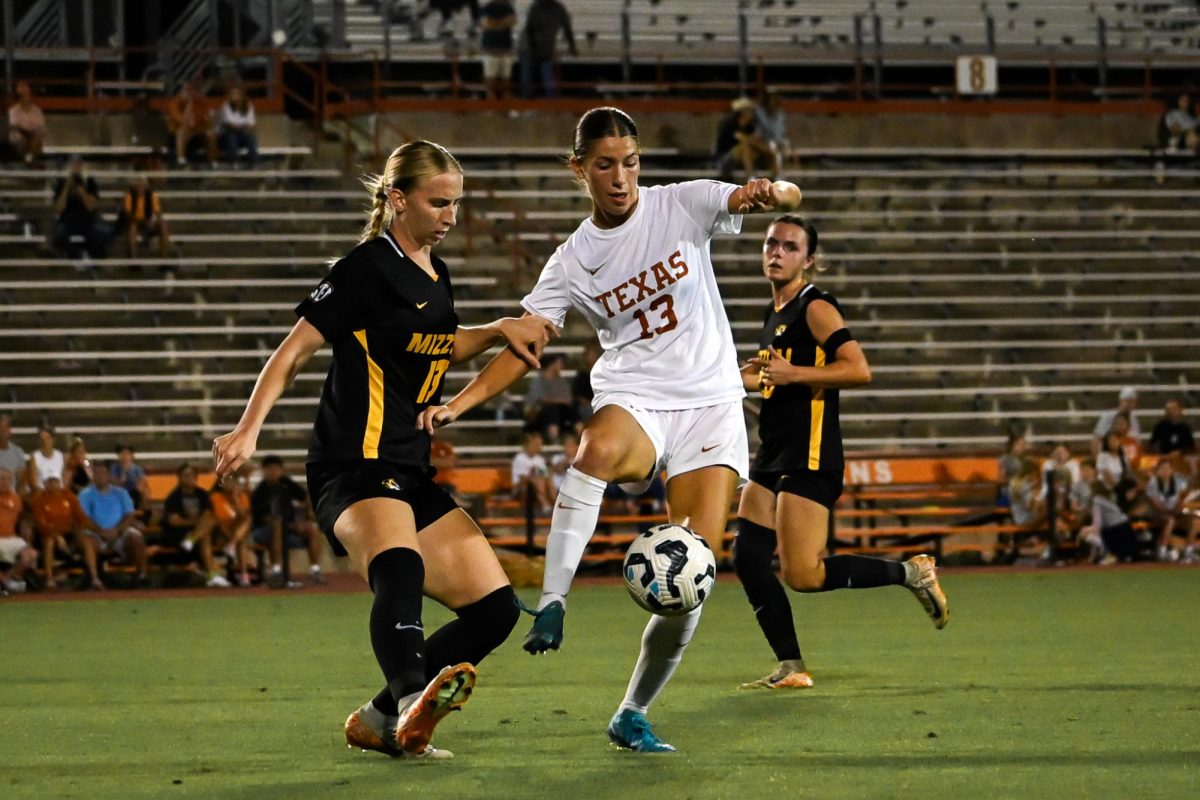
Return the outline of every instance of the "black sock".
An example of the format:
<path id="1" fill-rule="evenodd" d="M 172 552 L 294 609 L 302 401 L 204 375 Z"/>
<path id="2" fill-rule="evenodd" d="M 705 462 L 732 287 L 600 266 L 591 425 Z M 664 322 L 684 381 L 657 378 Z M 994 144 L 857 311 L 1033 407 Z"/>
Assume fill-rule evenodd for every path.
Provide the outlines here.
<path id="1" fill-rule="evenodd" d="M 426 681 L 431 680 L 442 668 L 464 662 L 476 665 L 505 641 L 518 622 L 520 612 L 515 602 L 516 596 L 511 586 L 503 586 L 479 600 L 454 610 L 458 618 L 448 623 L 429 636 L 426 642 Z"/>
<path id="2" fill-rule="evenodd" d="M 906 573 L 902 562 L 857 555 L 840 555 L 824 558 L 825 579 L 820 592 L 849 588 L 872 588 L 889 585 L 904 584 Z"/>
<path id="3" fill-rule="evenodd" d="M 734 567 L 754 612 L 758 624 L 779 661 L 802 659 L 787 593 L 771 566 L 777 540 L 775 531 L 739 517 L 737 521 L 738 531 L 733 550 Z"/>
<path id="4" fill-rule="evenodd" d="M 391 716 L 397 715 L 397 700 L 425 687 L 424 651 L 425 647 L 424 632 L 421 620 L 422 592 L 425 571 L 421 555 L 409 548 L 393 548 L 381 552 L 372 559 L 368 571 L 369 583 L 375 595 L 370 617 L 371 642 L 375 655 L 387 681 L 387 691 L 380 693 L 373 702 L 380 711 Z"/>

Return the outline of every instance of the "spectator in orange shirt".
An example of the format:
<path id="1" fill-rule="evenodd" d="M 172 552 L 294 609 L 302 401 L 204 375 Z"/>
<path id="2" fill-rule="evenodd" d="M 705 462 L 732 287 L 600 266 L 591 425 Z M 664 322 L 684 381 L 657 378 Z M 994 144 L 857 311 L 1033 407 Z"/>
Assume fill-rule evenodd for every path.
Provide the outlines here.
<path id="1" fill-rule="evenodd" d="M 210 495 L 213 514 L 225 539 L 225 552 L 234 558 L 238 586 L 245 587 L 252 585 L 249 574 L 250 548 L 249 536 L 252 526 L 249 481 L 251 470 L 248 464 L 244 464 L 228 481 L 215 483 Z"/>
<path id="2" fill-rule="evenodd" d="M 34 104 L 30 84 L 26 81 L 19 81 L 15 88 L 18 102 L 8 108 L 9 143 L 16 155 L 28 163 L 41 158 L 46 130 L 45 118 L 41 109 Z"/>
<path id="3" fill-rule="evenodd" d="M 0 580 L 1 592 L 17 593 L 25 591 L 26 585 L 22 577 L 36 566 L 37 552 L 18 531 L 18 523 L 24 504 L 20 494 L 15 490 L 16 476 L 11 469 L 0 467 Z"/>
<path id="4" fill-rule="evenodd" d="M 46 477 L 44 488 L 31 498 L 30 506 L 41 542 L 46 575 L 46 589 L 57 589 L 57 582 L 54 573 L 56 551 L 69 555 L 78 543 L 84 531 L 98 528 L 97 524 L 88 518 L 84 512 L 75 494 L 64 488 L 60 477 L 51 475 Z M 96 575 L 91 575 L 91 589 L 103 589 Z"/>
<path id="5" fill-rule="evenodd" d="M 168 257 L 170 242 L 168 226 L 163 216 L 158 195 L 150 189 L 146 177 L 138 175 L 134 177 L 124 196 L 122 207 L 117 224 L 117 230 L 125 232 L 129 258 L 137 258 L 139 241 L 148 244 L 152 238 L 158 237 L 160 254 L 164 258 Z"/>
<path id="6" fill-rule="evenodd" d="M 216 137 L 213 128 L 209 109 L 205 98 L 197 93 L 190 84 L 185 83 L 168 103 L 166 111 L 167 127 L 174 140 L 176 163 L 180 167 L 187 164 L 187 150 L 189 142 L 198 134 L 204 137 L 209 165 L 216 165 Z"/>

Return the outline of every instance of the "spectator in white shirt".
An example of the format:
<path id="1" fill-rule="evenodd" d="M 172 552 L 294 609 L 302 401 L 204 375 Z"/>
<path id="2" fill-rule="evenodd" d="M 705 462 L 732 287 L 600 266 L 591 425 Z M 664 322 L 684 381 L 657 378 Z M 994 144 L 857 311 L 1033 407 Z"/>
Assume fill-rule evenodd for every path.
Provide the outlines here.
<path id="1" fill-rule="evenodd" d="M 523 433 L 522 449 L 515 454 L 511 467 L 511 478 L 514 495 L 521 500 L 528 497 L 527 493 L 532 492 L 533 498 L 540 512 L 546 514 L 550 512 L 552 495 L 550 490 L 549 469 L 542 453 L 543 441 L 542 434 L 534 429 Z"/>
<path id="2" fill-rule="evenodd" d="M 1177 550 L 1172 550 L 1170 544 L 1178 521 L 1189 525 L 1192 520 L 1183 516 L 1183 505 L 1189 482 L 1183 477 L 1174 473 L 1174 469 L 1170 459 L 1163 458 L 1157 462 L 1154 474 L 1147 483 L 1146 494 L 1152 508 L 1153 518 L 1152 524 L 1161 525 L 1159 540 L 1158 557 L 1159 561 L 1178 560 L 1179 554 Z"/>
<path id="3" fill-rule="evenodd" d="M 1113 427 L 1116 417 L 1123 413 L 1127 416 L 1129 423 L 1128 435 L 1141 440 L 1141 431 L 1135 413 L 1138 395 L 1136 389 L 1130 386 L 1126 386 L 1119 392 L 1119 403 L 1117 408 L 1103 413 L 1099 418 L 1094 428 L 1093 433 L 1092 451 L 1094 455 L 1099 454 L 1103 447 L 1103 438 Z"/>
<path id="4" fill-rule="evenodd" d="M 45 480 L 50 477 L 55 477 L 62 480 L 65 467 L 65 458 L 63 452 L 56 447 L 55 432 L 51 426 L 41 426 L 38 430 L 38 437 L 39 447 L 30 457 L 28 467 L 28 484 L 34 492 L 45 488 Z"/>
<path id="5" fill-rule="evenodd" d="M 240 86 L 233 86 L 229 91 L 226 100 L 218 113 L 218 137 L 222 151 L 228 160 L 236 162 L 241 149 L 246 149 L 251 163 L 256 166 L 258 162 L 258 148 L 255 130 L 256 122 L 254 107 Z"/>

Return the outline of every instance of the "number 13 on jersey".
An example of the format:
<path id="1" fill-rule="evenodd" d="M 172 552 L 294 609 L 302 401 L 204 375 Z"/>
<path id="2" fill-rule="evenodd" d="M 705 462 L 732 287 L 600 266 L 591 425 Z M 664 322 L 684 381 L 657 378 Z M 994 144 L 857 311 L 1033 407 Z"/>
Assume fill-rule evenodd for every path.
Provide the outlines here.
<path id="1" fill-rule="evenodd" d="M 639 322 L 641 326 L 640 339 L 651 339 L 654 335 L 667 333 L 677 326 L 678 320 L 673 309 L 673 299 L 671 295 L 665 293 L 649 304 L 648 310 L 652 312 L 657 311 L 660 307 L 665 306 L 660 313 L 661 324 L 652 329 L 650 321 L 646 313 L 640 309 L 636 310 L 633 315 Z"/>
<path id="2" fill-rule="evenodd" d="M 415 402 L 419 404 L 428 403 L 438 389 L 442 378 L 448 369 L 450 362 L 449 360 L 435 360 L 430 363 L 429 371 Z"/>

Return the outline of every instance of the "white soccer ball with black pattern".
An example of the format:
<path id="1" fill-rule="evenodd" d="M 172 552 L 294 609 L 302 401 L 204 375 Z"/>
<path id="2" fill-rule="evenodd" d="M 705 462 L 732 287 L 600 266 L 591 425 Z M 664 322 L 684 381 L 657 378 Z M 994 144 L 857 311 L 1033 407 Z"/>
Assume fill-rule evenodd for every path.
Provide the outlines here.
<path id="1" fill-rule="evenodd" d="M 673 616 L 685 614 L 697 608 L 711 593 L 715 585 L 716 565 L 713 553 L 703 538 L 684 526 L 669 523 L 656 526 L 639 535 L 630 545 L 624 559 L 623 573 L 627 590 L 638 605 L 655 614 Z"/>

